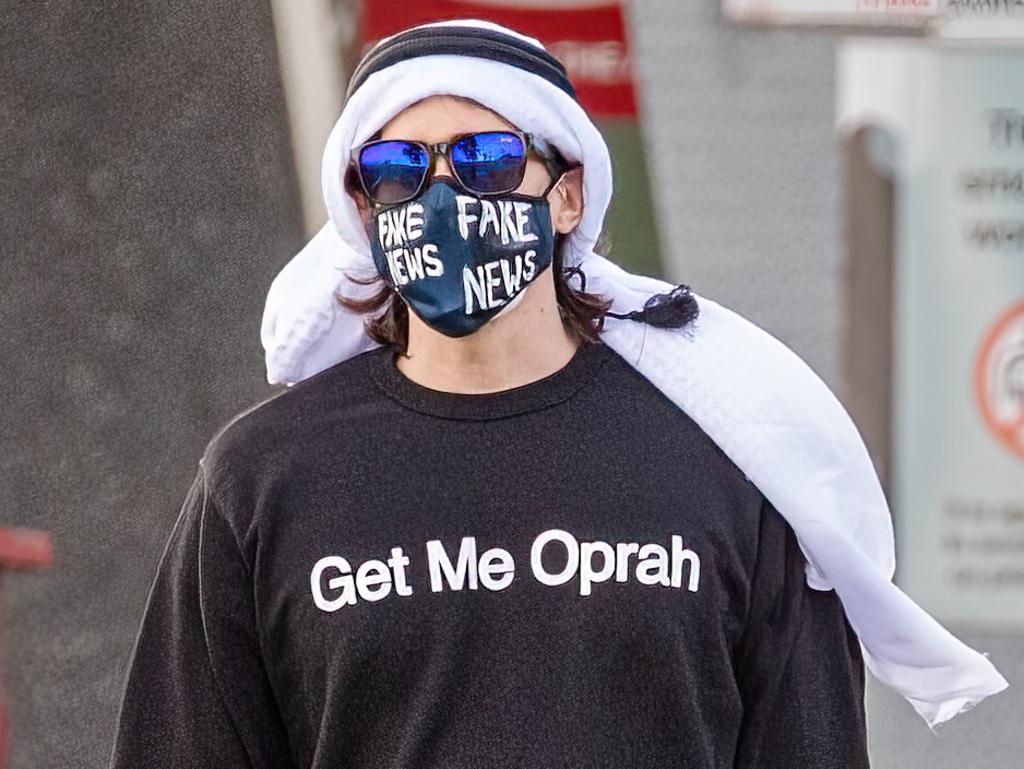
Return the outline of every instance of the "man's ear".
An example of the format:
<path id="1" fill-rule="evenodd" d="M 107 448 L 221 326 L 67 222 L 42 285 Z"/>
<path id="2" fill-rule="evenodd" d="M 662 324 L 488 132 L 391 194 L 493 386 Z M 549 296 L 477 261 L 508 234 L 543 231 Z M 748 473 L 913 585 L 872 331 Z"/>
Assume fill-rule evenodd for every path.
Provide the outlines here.
<path id="1" fill-rule="evenodd" d="M 368 224 L 370 212 L 370 207 L 369 202 L 362 190 L 357 179 L 355 169 L 350 166 L 347 171 L 344 178 L 344 189 L 353 199 L 356 204 L 363 223 L 364 227 Z"/>
<path id="2" fill-rule="evenodd" d="M 364 229 L 368 226 L 371 214 L 369 204 L 365 196 L 362 192 L 357 192 L 353 194 Z"/>
<path id="3" fill-rule="evenodd" d="M 583 166 L 577 166 L 566 172 L 552 191 L 549 201 L 551 205 L 553 216 L 553 227 L 557 233 L 568 234 L 579 224 L 583 214 Z"/>

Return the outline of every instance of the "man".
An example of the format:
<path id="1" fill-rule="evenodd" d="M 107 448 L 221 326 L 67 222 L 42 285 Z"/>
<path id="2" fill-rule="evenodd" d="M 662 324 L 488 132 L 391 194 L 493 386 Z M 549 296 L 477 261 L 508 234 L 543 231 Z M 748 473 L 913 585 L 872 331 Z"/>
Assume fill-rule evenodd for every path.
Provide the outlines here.
<path id="1" fill-rule="evenodd" d="M 495 27 L 451 25 L 405 32 L 372 51 L 353 77 L 353 92 L 325 153 L 325 189 L 339 243 L 332 259 L 362 250 L 373 262 L 371 275 L 348 274 L 322 316 L 357 319 L 361 352 L 345 355 L 321 344 L 323 324 L 306 325 L 269 359 L 304 371 L 290 389 L 240 414 L 211 440 L 159 564 L 127 679 L 111 767 L 273 767 L 850 767 L 867 766 L 861 649 L 836 591 L 810 589 L 808 564 L 793 528 L 701 425 L 607 343 L 606 321 L 642 331 L 656 352 L 660 333 L 682 333 L 701 317 L 689 291 L 651 292 L 641 308 L 612 314 L 631 288 L 653 285 L 617 274 L 573 250 L 587 245 L 607 206 L 593 182 L 607 172 L 547 127 L 562 118 L 556 101 L 545 97 L 516 121 L 425 74 L 430 65 L 460 67 L 458 75 L 502 89 L 554 87 L 572 98 L 562 70 L 530 42 Z M 279 319 L 270 318 L 264 340 L 276 338 Z M 355 120 L 364 139 L 343 138 Z"/>

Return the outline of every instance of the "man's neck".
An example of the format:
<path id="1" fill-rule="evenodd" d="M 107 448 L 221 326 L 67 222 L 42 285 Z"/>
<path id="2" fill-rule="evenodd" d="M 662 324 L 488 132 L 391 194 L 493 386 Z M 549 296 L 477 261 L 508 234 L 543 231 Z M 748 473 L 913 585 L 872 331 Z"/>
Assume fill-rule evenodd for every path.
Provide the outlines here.
<path id="1" fill-rule="evenodd" d="M 563 326 L 555 297 L 553 284 L 547 281 L 530 286 L 516 306 L 489 321 L 474 333 L 461 338 L 453 338 L 432 330 L 410 311 L 409 324 L 409 341 L 407 355 L 398 357 L 397 364 L 400 371 L 411 380 L 428 388 L 449 392 L 470 394 L 502 391 L 534 382 L 556 372 L 568 363 L 577 349 L 577 344 Z"/>

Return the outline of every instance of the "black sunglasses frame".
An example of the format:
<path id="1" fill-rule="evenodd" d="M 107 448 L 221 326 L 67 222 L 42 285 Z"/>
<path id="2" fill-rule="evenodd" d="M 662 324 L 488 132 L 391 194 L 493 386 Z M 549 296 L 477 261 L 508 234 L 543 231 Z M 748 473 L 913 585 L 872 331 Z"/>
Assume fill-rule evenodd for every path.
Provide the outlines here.
<path id="1" fill-rule="evenodd" d="M 368 141 L 351 150 L 350 166 L 354 171 L 362 191 L 368 200 L 379 205 L 397 205 L 408 201 L 419 195 L 425 185 L 433 178 L 438 154 L 444 156 L 449 168 L 459 185 L 473 194 L 483 197 L 497 196 L 511 193 L 520 186 L 524 177 L 529 152 L 533 151 L 544 163 L 549 175 L 553 177 L 559 176 L 559 167 L 566 165 L 554 156 L 547 142 L 532 134 L 517 130 L 506 129 L 469 132 L 456 135 L 448 141 L 431 144 L 415 140 L 393 139 L 381 139 Z M 517 181 L 507 189 L 483 192 L 475 189 L 464 182 L 451 158 L 451 148 L 461 140 L 481 134 L 509 134 L 517 136 L 523 144 L 524 152 L 518 175 Z M 362 152 L 367 148 L 383 143 L 397 141 L 403 142 L 420 147 L 428 154 L 429 162 L 414 192 L 398 200 L 390 201 L 379 201 L 369 191 L 362 173 L 360 160 Z"/>

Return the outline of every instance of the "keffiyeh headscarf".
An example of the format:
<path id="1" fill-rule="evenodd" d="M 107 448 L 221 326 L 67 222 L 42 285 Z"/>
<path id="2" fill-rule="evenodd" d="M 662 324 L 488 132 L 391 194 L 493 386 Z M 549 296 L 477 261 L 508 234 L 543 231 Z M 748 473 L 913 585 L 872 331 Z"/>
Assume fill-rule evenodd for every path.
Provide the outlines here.
<path id="1" fill-rule="evenodd" d="M 690 416 L 750 479 L 793 528 L 806 561 L 806 581 L 813 590 L 837 590 L 871 675 L 903 695 L 932 729 L 1009 686 L 987 657 L 962 643 L 894 584 L 895 552 L 891 514 L 869 454 L 851 418 L 824 382 L 792 350 L 764 330 L 715 301 L 694 293 L 700 315 L 684 329 L 662 328 L 627 318 L 607 317 L 601 338 Z M 563 266 L 580 268 L 588 289 L 613 300 L 612 311 L 622 315 L 641 310 L 650 296 L 671 292 L 671 283 L 628 272 L 594 251 L 612 191 L 611 163 L 604 139 L 576 99 L 562 69 L 536 40 L 491 23 L 471 20 L 424 25 L 385 39 L 366 55 L 353 76 L 345 106 L 326 143 L 321 182 L 330 220 L 284 268 L 270 287 L 261 330 L 269 382 L 292 384 L 378 345 L 365 332 L 364 317 L 339 305 L 332 295 L 365 296 L 368 288 L 347 278 L 375 271 L 367 236 L 354 200 L 345 192 L 343 178 L 351 149 L 370 138 L 401 110 L 433 94 L 466 96 L 501 115 L 523 131 L 539 135 L 584 168 L 584 217 L 566 239 Z"/>

